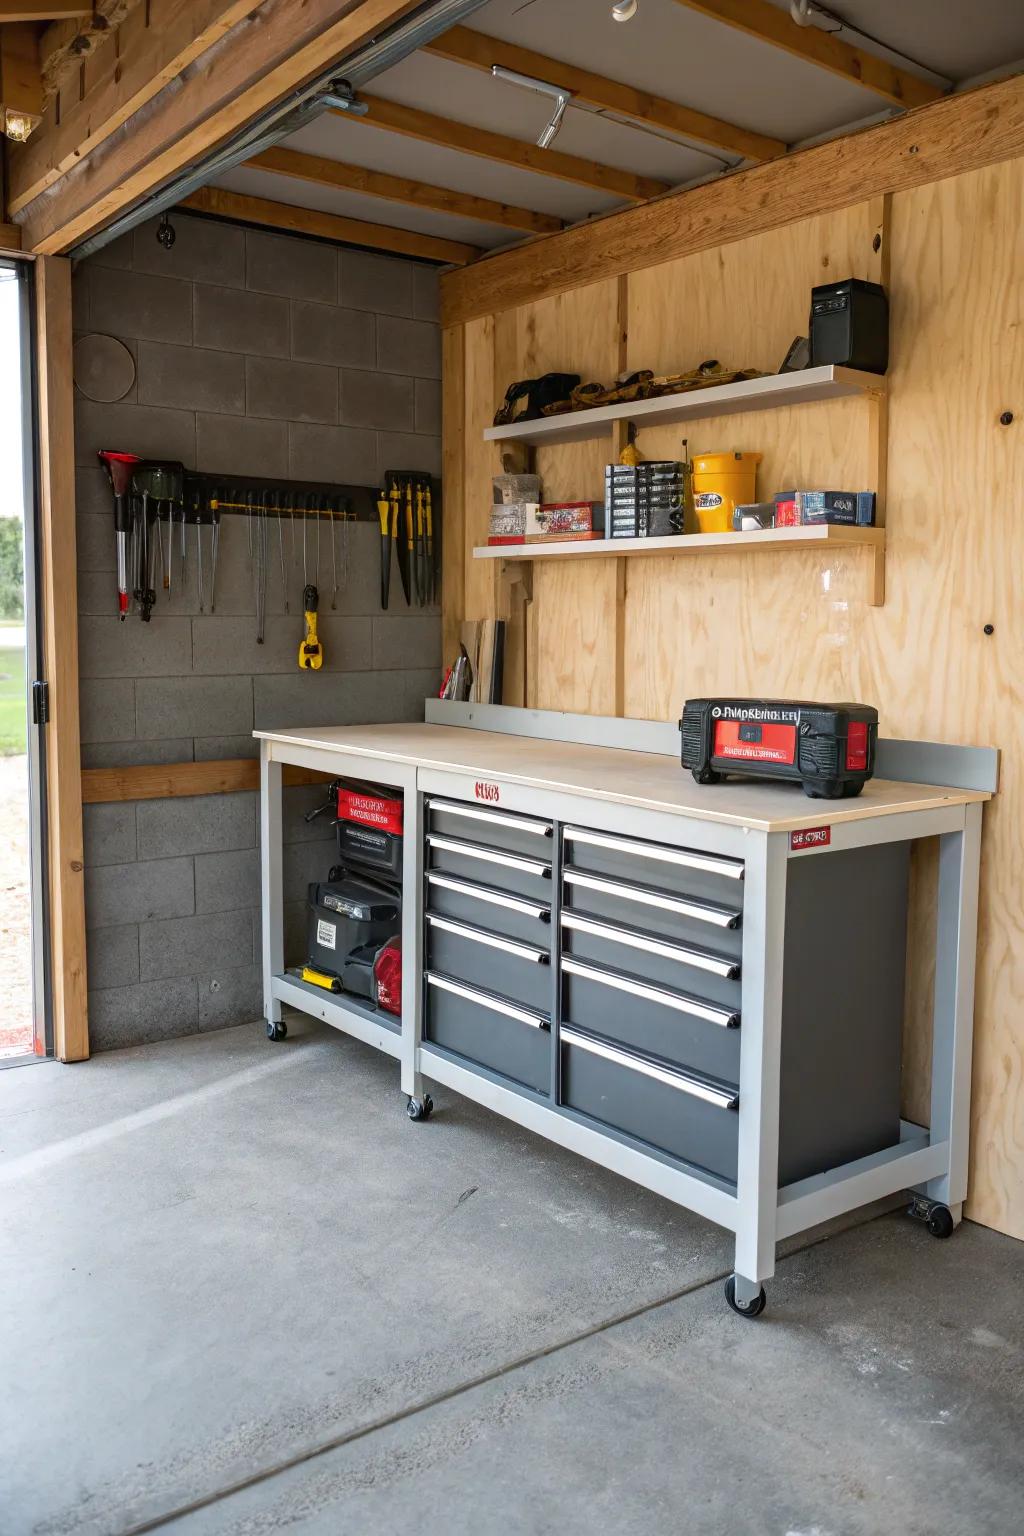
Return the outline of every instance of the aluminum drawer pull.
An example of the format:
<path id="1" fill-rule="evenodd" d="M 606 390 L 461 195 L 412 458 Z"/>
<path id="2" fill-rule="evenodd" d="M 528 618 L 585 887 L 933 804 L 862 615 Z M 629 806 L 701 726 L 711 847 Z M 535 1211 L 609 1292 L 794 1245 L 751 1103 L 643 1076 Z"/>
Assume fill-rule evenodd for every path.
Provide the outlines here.
<path id="1" fill-rule="evenodd" d="M 443 837 L 428 832 L 426 839 L 428 846 L 467 857 L 512 868 L 544 878 L 550 878 L 551 872 L 550 863 L 483 847 L 457 839 Z"/>
<path id="2" fill-rule="evenodd" d="M 633 886 L 620 881 L 594 876 L 570 866 L 563 870 L 564 879 L 569 884 L 682 915 L 720 927 L 732 929 L 739 925 L 742 912 L 683 898 L 643 886 Z"/>
<path id="3" fill-rule="evenodd" d="M 516 829 L 527 833 L 544 837 L 551 837 L 554 829 L 550 823 L 510 814 L 443 800 L 429 799 L 427 803 L 429 810 Z"/>
<path id="4" fill-rule="evenodd" d="M 744 876 L 744 863 L 740 860 L 718 856 L 701 854 L 688 850 L 637 842 L 602 833 L 576 828 L 564 828 L 564 840 L 657 861 L 717 874 L 740 881 Z"/>
<path id="5" fill-rule="evenodd" d="M 673 1009 L 725 1028 L 736 1028 L 739 1023 L 739 1011 L 720 1007 L 686 995 L 677 993 L 581 962 L 569 956 L 563 956 L 561 969 L 567 973 Z"/>
<path id="6" fill-rule="evenodd" d="M 740 973 L 740 965 L 738 961 L 699 949 L 691 948 L 645 934 L 630 928 L 611 925 L 569 910 L 562 910 L 561 927 L 663 957 L 694 968 L 702 969 L 729 980 L 737 979 Z"/>
<path id="7" fill-rule="evenodd" d="M 548 964 L 550 958 L 547 952 L 531 945 L 508 939 L 471 925 L 465 924 L 442 915 L 429 912 L 425 915 L 427 923 L 431 926 L 467 939 L 479 944 L 491 947 L 539 964 Z"/>
<path id="8" fill-rule="evenodd" d="M 434 972 L 427 972 L 426 979 L 429 985 L 538 1029 L 550 1030 L 550 1023 L 547 1018 L 531 1013 L 505 1000 L 472 988 L 447 976 Z"/>
<path id="9" fill-rule="evenodd" d="M 527 898 L 518 897 L 435 871 L 428 871 L 426 877 L 428 884 L 530 916 L 542 921 L 550 921 L 550 907 L 546 904 L 532 901 Z"/>
<path id="10" fill-rule="evenodd" d="M 616 1065 L 635 1071 L 722 1109 L 737 1110 L 739 1102 L 738 1094 L 714 1087 L 709 1083 L 660 1065 L 638 1055 L 615 1048 L 563 1025 L 559 1032 L 561 1041 L 600 1057 Z"/>

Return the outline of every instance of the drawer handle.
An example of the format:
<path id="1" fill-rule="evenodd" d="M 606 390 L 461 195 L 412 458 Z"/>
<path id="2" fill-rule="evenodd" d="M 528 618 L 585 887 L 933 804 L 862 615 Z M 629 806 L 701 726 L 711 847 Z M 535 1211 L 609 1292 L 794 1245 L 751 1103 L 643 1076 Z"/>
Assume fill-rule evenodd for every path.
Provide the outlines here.
<path id="1" fill-rule="evenodd" d="M 532 859 L 483 847 L 458 839 L 444 837 L 428 832 L 426 839 L 428 846 L 483 861 L 515 869 L 544 878 L 550 878 L 551 866 L 549 862 Z"/>
<path id="2" fill-rule="evenodd" d="M 631 885 L 612 879 L 593 876 L 570 866 L 563 871 L 565 881 L 571 885 L 679 914 L 723 928 L 734 929 L 738 927 L 742 915 L 740 911 L 669 894 L 653 888 Z"/>
<path id="3" fill-rule="evenodd" d="M 453 816 L 504 826 L 542 837 L 552 837 L 553 829 L 550 823 L 510 814 L 467 805 L 459 802 L 451 802 L 432 798 L 427 801 L 428 810 L 448 813 Z"/>
<path id="4" fill-rule="evenodd" d="M 500 950 L 539 964 L 548 964 L 550 958 L 547 952 L 531 945 L 508 939 L 472 925 L 465 924 L 442 915 L 429 912 L 425 915 L 427 923 L 431 926 L 492 948 Z"/>
<path id="5" fill-rule="evenodd" d="M 712 973 L 728 980 L 736 980 L 740 974 L 740 965 L 738 961 L 716 955 L 708 951 L 680 945 L 648 935 L 627 927 L 619 927 L 601 922 L 570 910 L 564 910 L 561 915 L 561 925 L 564 929 L 584 933 L 608 942 L 617 943 Z"/>
<path id="6" fill-rule="evenodd" d="M 426 877 L 428 884 L 530 916 L 545 922 L 550 921 L 550 907 L 546 904 L 515 896 L 435 871 L 428 871 Z"/>
<path id="7" fill-rule="evenodd" d="M 538 1029 L 550 1030 L 550 1023 L 547 1018 L 529 1012 L 511 1003 L 490 994 L 479 991 L 440 973 L 426 972 L 426 979 L 429 985 L 457 996 L 483 1007 Z"/>
<path id="8" fill-rule="evenodd" d="M 744 865 L 742 860 L 703 854 L 692 851 L 633 841 L 589 830 L 566 827 L 563 834 L 566 841 L 633 855 L 638 857 L 721 875 L 733 879 L 742 880 L 744 876 Z"/>
<path id="9" fill-rule="evenodd" d="M 562 970 L 567 973 L 664 1006 L 725 1028 L 736 1028 L 739 1024 L 739 1011 L 719 1007 L 690 996 L 638 981 L 629 977 L 588 965 L 568 956 L 562 958 Z"/>
<path id="10" fill-rule="evenodd" d="M 560 1040 L 615 1064 L 640 1073 L 673 1088 L 723 1109 L 736 1110 L 739 1105 L 738 1093 L 718 1088 L 703 1080 L 660 1065 L 644 1057 L 611 1046 L 571 1028 L 563 1026 L 560 1031 Z"/>

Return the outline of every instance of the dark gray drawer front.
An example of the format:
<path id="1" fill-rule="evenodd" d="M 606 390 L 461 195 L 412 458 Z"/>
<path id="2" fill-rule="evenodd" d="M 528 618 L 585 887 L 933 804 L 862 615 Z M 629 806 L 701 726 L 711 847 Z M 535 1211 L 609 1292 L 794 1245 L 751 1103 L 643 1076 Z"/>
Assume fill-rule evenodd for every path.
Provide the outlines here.
<path id="1" fill-rule="evenodd" d="M 738 909 L 743 907 L 743 864 L 741 860 L 699 851 L 660 844 L 645 840 L 569 826 L 563 830 L 563 858 L 566 865 L 629 883 L 636 883 Z"/>
<path id="2" fill-rule="evenodd" d="M 458 920 L 489 928 L 515 939 L 550 948 L 551 938 L 550 907 L 549 902 L 513 896 L 481 881 L 468 881 L 441 871 L 428 872 L 426 883 L 426 904 L 431 910 Z"/>
<path id="3" fill-rule="evenodd" d="M 428 831 L 498 850 L 551 860 L 553 849 L 552 823 L 542 818 L 511 813 L 484 805 L 472 804 L 431 796 L 426 805 Z"/>
<path id="4" fill-rule="evenodd" d="M 658 985 L 701 996 L 712 1002 L 739 1011 L 741 997 L 740 970 L 738 957 L 725 955 L 719 947 L 685 946 L 630 925 L 610 924 L 586 912 L 563 909 L 561 917 L 562 952 L 583 960 L 625 971 Z M 705 935 L 715 944 L 715 935 Z"/>
<path id="5" fill-rule="evenodd" d="M 503 1010 L 530 1012 L 513 1000 L 489 996 L 480 989 L 463 988 L 456 979 L 428 972 L 426 978 L 424 1035 L 427 1040 L 541 1093 L 550 1093 L 552 1062 L 552 1037 L 549 1027 L 538 1027 Z"/>
<path id="6" fill-rule="evenodd" d="M 561 1096 L 563 1105 L 733 1182 L 736 1178 L 738 1150 L 738 1116 L 726 1090 L 714 1103 L 688 1092 L 678 1074 L 648 1075 L 661 1072 L 657 1063 L 627 1058 L 604 1042 L 590 1039 L 581 1032 L 562 1026 Z"/>
<path id="7" fill-rule="evenodd" d="M 566 1022 L 601 1035 L 638 1051 L 651 1053 L 677 1065 L 733 1083 L 739 1082 L 740 1029 L 697 1016 L 653 997 L 668 990 L 647 986 L 645 981 L 600 967 L 586 967 L 594 973 L 593 977 L 572 973 L 573 960 L 567 957 L 562 964 L 562 1018 Z M 632 985 L 653 995 L 622 990 Z M 673 992 L 673 1000 L 684 1001 Z"/>
<path id="8" fill-rule="evenodd" d="M 631 926 L 682 944 L 713 948 L 722 955 L 739 960 L 742 948 L 739 905 L 710 902 L 665 891 L 636 881 L 624 881 L 567 866 L 563 870 L 563 903 L 566 908 L 586 913 L 613 924 Z"/>
<path id="9" fill-rule="evenodd" d="M 503 891 L 530 897 L 550 903 L 552 894 L 550 844 L 545 844 L 541 852 L 527 856 L 489 848 L 443 834 L 428 833 L 426 838 L 425 861 L 427 870 L 446 871 L 465 880 L 487 883 Z"/>
<path id="10" fill-rule="evenodd" d="M 455 977 L 477 987 L 515 999 L 528 1007 L 550 1014 L 552 1003 L 552 973 L 548 951 L 510 939 L 476 925 L 463 924 L 435 912 L 426 915 L 425 942 L 428 969 Z"/>

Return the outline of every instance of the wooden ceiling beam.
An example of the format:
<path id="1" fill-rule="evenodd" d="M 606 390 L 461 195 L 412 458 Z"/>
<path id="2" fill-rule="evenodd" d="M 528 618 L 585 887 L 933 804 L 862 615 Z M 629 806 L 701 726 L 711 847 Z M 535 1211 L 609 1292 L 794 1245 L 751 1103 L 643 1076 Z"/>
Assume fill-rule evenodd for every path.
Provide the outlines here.
<path id="1" fill-rule="evenodd" d="M 908 108 L 925 105 L 945 95 L 942 88 L 839 38 L 832 33 L 812 25 L 804 28 L 796 24 L 785 8 L 781 9 L 765 0 L 675 0 L 678 4 L 743 32 L 749 36 L 781 49 L 802 60 L 825 69 L 849 83 L 860 85 L 897 105 Z"/>
<path id="2" fill-rule="evenodd" d="M 576 103 L 671 132 L 683 138 L 707 144 L 747 160 L 764 161 L 784 153 L 786 146 L 783 141 L 750 131 L 710 115 L 519 46 L 458 25 L 425 45 L 421 51 L 488 72 L 494 64 L 552 83 L 571 93 Z"/>
<path id="3" fill-rule="evenodd" d="M 400 203 L 536 234 L 555 232 L 564 227 L 561 219 L 531 210 L 338 161 L 281 147 L 274 147 L 246 162 L 249 167 L 295 178 L 310 184 L 348 190 Z"/>
<path id="4" fill-rule="evenodd" d="M 542 149 L 533 144 L 502 134 L 434 115 L 398 102 L 360 93 L 360 98 L 370 109 L 364 117 L 343 111 L 338 113 L 349 121 L 402 134 L 416 139 L 586 187 L 633 202 L 643 202 L 668 190 L 669 183 L 604 165 L 551 148 Z"/>
<path id="5" fill-rule="evenodd" d="M 91 17 L 94 6 L 84 0 L 42 0 L 37 4 L 24 3 L 24 0 L 0 0 L 0 24 L 12 22 L 45 22 L 61 19 Z"/>
<path id="6" fill-rule="evenodd" d="M 269 107 L 283 103 L 297 88 L 336 67 L 343 74 L 345 61 L 418 7 L 416 0 L 332 0 L 262 0 L 251 21 L 244 14 L 253 9 L 251 0 L 239 0 L 244 19 L 205 49 L 189 66 L 168 78 L 163 64 L 157 83 L 149 83 L 145 112 L 136 112 L 43 194 L 20 206 L 14 218 L 22 225 L 25 248 L 48 254 L 67 252 L 203 159 Z M 192 27 L 203 15 L 214 32 L 226 9 L 225 0 L 189 0 L 180 24 Z"/>
<path id="7" fill-rule="evenodd" d="M 185 198 L 179 206 L 194 211 L 263 227 L 313 236 L 337 242 L 449 264 L 466 264 L 481 254 L 479 248 L 472 245 L 348 217 L 308 209 L 208 186 Z"/>
<path id="8" fill-rule="evenodd" d="M 656 266 L 699 251 L 751 237 L 797 221 L 1024 156 L 1024 75 L 952 96 L 892 120 L 638 207 L 619 211 L 500 253 L 490 254 L 465 269 L 441 278 L 442 325 L 449 326 L 540 300 L 581 285 Z"/>
<path id="9" fill-rule="evenodd" d="M 135 4 L 115 32 L 95 33 L 76 74 L 81 78 L 48 105 L 43 123 L 28 143 L 11 152 L 8 168 L 8 213 L 15 216 L 69 172 L 79 166 L 169 83 L 178 79 L 200 56 L 257 7 L 261 0 L 148 0 L 147 5 Z M 103 37 L 116 37 L 116 48 L 101 46 Z"/>
<path id="10" fill-rule="evenodd" d="M 86 8 L 84 18 L 71 12 L 69 17 L 54 18 L 42 33 L 40 40 L 40 55 L 45 101 L 50 102 L 67 80 L 77 75 L 80 89 L 83 62 L 118 37 L 118 30 L 132 9 L 140 4 L 143 0 L 97 0 L 94 5 Z"/>

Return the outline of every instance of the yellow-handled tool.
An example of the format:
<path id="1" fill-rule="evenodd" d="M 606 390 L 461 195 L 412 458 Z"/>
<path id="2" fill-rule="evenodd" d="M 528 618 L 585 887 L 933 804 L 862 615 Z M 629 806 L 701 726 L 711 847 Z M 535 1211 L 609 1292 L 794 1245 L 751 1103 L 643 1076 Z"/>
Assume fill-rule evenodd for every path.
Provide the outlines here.
<path id="1" fill-rule="evenodd" d="M 309 966 L 303 966 L 301 973 L 301 979 L 305 982 L 312 984 L 334 993 L 340 993 L 343 988 L 338 978 L 319 971 Z"/>
<path id="2" fill-rule="evenodd" d="M 313 585 L 307 585 L 304 589 L 303 602 L 306 631 L 305 636 L 299 647 L 298 660 L 299 668 L 305 670 L 321 670 L 323 663 L 323 647 L 318 637 L 317 629 L 318 589 Z"/>
<path id="3" fill-rule="evenodd" d="M 397 504 L 393 516 L 391 502 L 383 495 L 377 501 L 377 507 L 380 524 L 381 549 L 380 584 L 380 599 L 382 611 L 388 608 L 390 587 L 392 538 L 397 531 Z"/>

